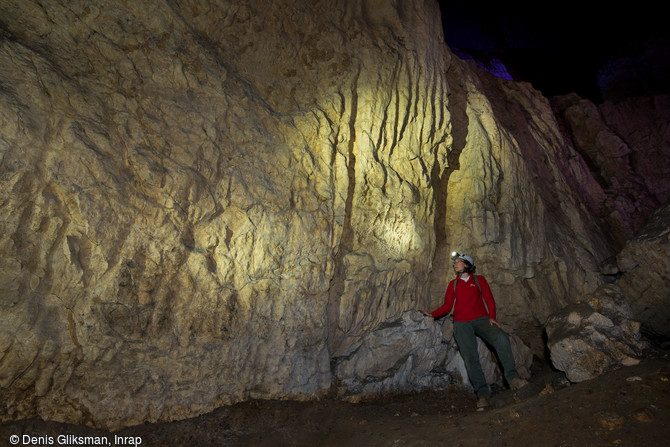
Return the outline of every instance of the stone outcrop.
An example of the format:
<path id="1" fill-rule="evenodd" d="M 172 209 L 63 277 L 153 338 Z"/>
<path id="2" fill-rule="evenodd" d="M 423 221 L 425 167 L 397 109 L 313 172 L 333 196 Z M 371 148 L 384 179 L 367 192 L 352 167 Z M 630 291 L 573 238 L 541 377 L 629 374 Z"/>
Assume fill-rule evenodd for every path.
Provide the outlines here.
<path id="1" fill-rule="evenodd" d="M 592 379 L 610 369 L 623 365 L 633 365 L 639 363 L 639 359 L 647 344 L 641 339 L 640 323 L 632 319 L 633 314 L 619 288 L 614 285 L 606 285 L 590 296 L 583 302 L 569 305 L 549 319 L 546 326 L 547 336 L 547 345 L 551 353 L 551 361 L 556 368 L 564 372 L 570 381 L 577 382 Z"/>
<path id="2" fill-rule="evenodd" d="M 579 190 L 595 183 L 587 162 L 562 133 L 548 101 L 528 84 L 505 82 L 453 57 L 443 41 L 438 6 L 434 1 L 279 1 L 153 0 L 138 2 L 9 0 L 0 3 L 0 254 L 0 418 L 38 417 L 113 429 L 146 421 L 173 420 L 194 416 L 223 405 L 255 398 L 310 399 L 327 393 L 336 378 L 330 361 L 343 358 L 388 322 L 398 321 L 408 310 L 440 305 L 450 275 L 449 251 L 468 251 L 490 283 L 499 306 L 498 318 L 537 354 L 543 352 L 542 325 L 549 315 L 601 286 L 599 264 L 619 250 Z M 373 358 L 340 375 L 344 382 L 375 366 Z M 422 376 L 415 366 L 399 383 Z M 410 351 L 399 349 L 397 362 Z"/>
<path id="3" fill-rule="evenodd" d="M 616 103 L 606 102 L 598 106 L 573 94 L 554 98 L 552 104 L 561 123 L 572 140 L 575 148 L 589 167 L 588 179 L 579 179 L 582 186 L 577 191 L 594 216 L 598 217 L 604 223 L 605 231 L 615 239 L 619 247 L 638 233 L 654 210 L 660 205 L 670 200 L 670 152 L 668 147 L 670 139 L 670 94 L 629 98 Z"/>
<path id="4" fill-rule="evenodd" d="M 617 255 L 617 263 L 618 269 L 614 275 L 622 275 L 617 283 L 621 288 L 628 299 L 634 319 L 642 323 L 642 330 L 655 338 L 666 342 L 670 337 L 670 202 L 657 210 L 636 237 L 628 241 L 623 250 Z"/>
<path id="5" fill-rule="evenodd" d="M 344 355 L 333 359 L 334 365 L 333 369 L 338 396 L 353 400 L 372 395 L 381 395 L 386 392 L 401 392 L 422 390 L 436 385 L 430 373 L 445 360 L 446 350 L 442 345 L 442 333 L 440 325 L 433 323 L 432 319 L 424 317 L 419 311 L 406 311 L 399 319 L 381 324 L 368 333 Z"/>
<path id="6" fill-rule="evenodd" d="M 471 388 L 466 368 L 453 336 L 453 324 L 449 317 L 436 321 L 415 310 L 405 312 L 399 319 L 383 323 L 369 332 L 344 355 L 333 359 L 333 372 L 335 380 L 335 390 L 340 397 L 355 401 L 365 397 L 382 395 L 387 392 L 399 392 L 420 391 L 428 389 L 445 389 L 454 385 Z M 488 383 L 505 386 L 503 375 L 496 355 L 478 338 L 480 360 Z M 529 378 L 533 355 L 531 351 L 517 335 L 509 334 L 518 373 L 524 378 Z"/>

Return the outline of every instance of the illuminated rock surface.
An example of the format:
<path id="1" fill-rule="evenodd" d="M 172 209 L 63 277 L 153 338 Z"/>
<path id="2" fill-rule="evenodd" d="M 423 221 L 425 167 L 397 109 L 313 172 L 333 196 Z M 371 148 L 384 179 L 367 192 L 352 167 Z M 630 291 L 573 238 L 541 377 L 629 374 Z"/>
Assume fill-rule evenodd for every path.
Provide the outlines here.
<path id="1" fill-rule="evenodd" d="M 34 1 L 1 2 L 0 91 L 1 165 L 0 264 L 0 382 L 2 419 L 32 417 L 114 428 L 148 421 L 181 419 L 249 398 L 312 398 L 328 392 L 334 379 L 330 360 L 347 354 L 375 327 L 397 320 L 408 310 L 439 305 L 451 274 L 449 251 L 468 251 L 489 280 L 499 305 L 499 319 L 537 353 L 543 352 L 542 325 L 549 315 L 600 286 L 599 264 L 619 251 L 578 190 L 595 182 L 586 162 L 561 133 L 548 101 L 529 85 L 505 82 L 454 58 L 444 44 L 437 5 L 433 2 L 345 2 L 337 8 L 330 2 L 174 2 Z M 399 387 L 401 379 L 383 386 Z"/>

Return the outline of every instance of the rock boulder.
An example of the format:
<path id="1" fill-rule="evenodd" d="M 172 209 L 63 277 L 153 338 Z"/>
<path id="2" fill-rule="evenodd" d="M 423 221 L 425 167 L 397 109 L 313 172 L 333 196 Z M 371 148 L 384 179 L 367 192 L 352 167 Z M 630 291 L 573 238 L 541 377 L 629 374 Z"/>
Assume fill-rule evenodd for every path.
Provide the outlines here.
<path id="1" fill-rule="evenodd" d="M 432 319 L 424 317 L 418 310 L 405 312 L 399 319 L 383 323 L 369 332 L 344 355 L 333 359 L 337 392 L 339 396 L 355 400 L 365 396 L 378 395 L 388 392 L 401 392 L 422 390 L 436 385 L 431 373 L 444 359 L 447 351 L 442 343 L 442 333 L 439 325 L 433 323 Z"/>
<path id="2" fill-rule="evenodd" d="M 454 385 L 471 388 L 464 362 L 453 337 L 453 323 L 449 317 L 436 321 L 416 311 L 408 311 L 395 321 L 385 322 L 370 332 L 346 355 L 334 359 L 335 384 L 338 395 L 354 401 L 366 396 L 377 396 L 387 392 L 421 391 L 427 389 L 444 389 Z M 488 384 L 506 385 L 496 356 L 482 340 L 478 339 L 480 359 Z M 533 355 L 531 350 L 514 334 L 509 335 L 518 372 L 522 378 L 529 378 Z"/>
<path id="3" fill-rule="evenodd" d="M 608 285 L 603 287 L 589 297 L 587 301 L 569 305 L 551 317 L 546 324 L 547 344 L 551 354 L 551 360 L 555 368 L 564 372 L 570 381 L 577 382 L 592 379 L 608 370 L 621 365 L 632 365 L 637 363 L 647 345 L 641 338 L 639 322 L 631 319 L 633 314 L 619 288 L 613 285 Z"/>
<path id="4" fill-rule="evenodd" d="M 643 331 L 656 338 L 666 341 L 670 338 L 670 202 L 656 211 L 636 237 L 628 241 L 617 257 L 618 274 L 621 276 L 617 283 L 625 294 L 631 307 L 634 319 L 641 321 Z"/>

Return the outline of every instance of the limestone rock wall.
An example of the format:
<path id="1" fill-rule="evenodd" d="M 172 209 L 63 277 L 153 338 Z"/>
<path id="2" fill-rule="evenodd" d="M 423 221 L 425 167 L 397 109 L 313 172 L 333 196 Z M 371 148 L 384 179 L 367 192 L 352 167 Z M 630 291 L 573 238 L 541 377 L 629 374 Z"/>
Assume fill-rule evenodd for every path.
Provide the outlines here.
<path id="1" fill-rule="evenodd" d="M 549 102 L 528 84 L 506 82 L 470 65 L 452 64 L 449 73 L 454 144 L 450 156 L 455 161 L 446 172 L 448 179 L 444 192 L 445 214 L 442 220 L 436 211 L 436 259 L 433 265 L 432 305 L 442 302 L 447 283 L 453 276 L 449 254 L 453 250 L 472 254 L 477 265 L 477 273 L 487 276 L 499 308 L 498 315 L 508 331 L 518 333 L 540 357 L 544 349 L 541 332 L 544 323 L 551 314 L 586 293 L 594 292 L 600 283 L 599 263 L 616 253 L 614 241 L 603 231 L 601 222 L 593 215 L 580 195 L 581 189 L 595 182 L 587 164 L 561 130 Z"/>
<path id="2" fill-rule="evenodd" d="M 425 295 L 434 246 L 432 172 L 443 170 L 449 138 L 446 72 L 450 57 L 443 43 L 437 6 L 433 1 L 404 3 L 396 8 L 391 2 L 264 2 L 154 1 L 144 2 L 2 2 L 0 67 L 2 137 L 1 236 L 2 327 L 0 331 L 2 415 L 13 418 L 32 416 L 115 428 L 148 420 L 169 420 L 192 416 L 224 404 L 251 398 L 307 398 L 327 391 L 331 383 L 330 357 L 346 350 L 370 328 L 417 305 Z"/>
<path id="3" fill-rule="evenodd" d="M 443 40 L 438 7 L 434 1 L 280 1 L 152 0 L 141 2 L 3 0 L 0 4 L 0 319 L 0 417 L 5 418 L 39 417 L 111 428 L 144 422 L 191 417 L 222 405 L 253 398 L 309 398 L 327 393 L 334 379 L 330 360 L 350 354 L 368 334 L 414 309 L 439 305 L 451 272 L 448 251 L 468 251 L 491 284 L 499 305 L 500 321 L 537 352 L 542 352 L 541 327 L 548 315 L 600 285 L 599 262 L 615 254 L 614 245 L 575 188 L 593 181 L 586 163 L 560 131 L 548 101 L 526 84 L 506 83 L 452 57 Z M 441 359 L 426 354 L 425 370 Z M 393 389 L 409 375 L 383 385 Z M 372 367 L 357 363 L 357 371 Z"/>
<path id="4" fill-rule="evenodd" d="M 636 235 L 656 208 L 670 200 L 670 96 L 666 94 L 633 97 L 615 102 L 606 102 L 598 106 L 589 101 L 572 94 L 552 99 L 552 103 L 561 125 L 591 172 L 592 182 L 584 184 L 578 191 L 593 215 L 603 222 L 605 231 L 615 240 L 619 248 Z"/>

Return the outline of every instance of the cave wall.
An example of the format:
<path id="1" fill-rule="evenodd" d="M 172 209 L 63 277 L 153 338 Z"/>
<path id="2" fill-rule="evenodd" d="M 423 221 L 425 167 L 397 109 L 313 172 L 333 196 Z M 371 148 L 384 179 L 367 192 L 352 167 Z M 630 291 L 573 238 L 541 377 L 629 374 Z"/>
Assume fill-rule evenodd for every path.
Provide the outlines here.
<path id="1" fill-rule="evenodd" d="M 457 165 L 453 166 L 444 197 L 446 201 L 445 238 L 438 237 L 435 261 L 433 265 L 432 304 L 441 303 L 446 285 L 453 275 L 448 254 L 453 250 L 469 252 L 475 259 L 478 273 L 488 277 L 498 304 L 500 319 L 509 331 L 516 332 L 532 347 L 536 355 L 543 356 L 542 327 L 548 316 L 568 303 L 596 289 L 601 282 L 599 263 L 616 253 L 616 243 L 602 230 L 600 220 L 594 217 L 580 193 L 585 188 L 591 191 L 599 189 L 588 166 L 559 126 L 549 101 L 526 83 L 510 83 L 475 68 L 474 63 L 453 63 L 446 77 L 450 80 L 454 138 L 461 141 L 462 150 L 453 145 L 450 157 L 457 151 Z"/>
<path id="2" fill-rule="evenodd" d="M 420 2 L 399 10 L 384 2 L 348 2 L 334 9 L 329 1 L 294 4 L 153 1 L 141 3 L 75 2 L 3 2 L 2 88 L 3 168 L 2 201 L 2 364 L 3 418 L 31 416 L 114 427 L 150 420 L 182 418 L 248 398 L 304 398 L 323 393 L 331 384 L 330 358 L 343 350 L 369 328 L 425 300 L 433 248 L 431 171 L 442 169 L 448 135 L 445 73 L 450 57 L 441 39 L 439 15 L 434 2 Z"/>
<path id="3" fill-rule="evenodd" d="M 468 251 L 492 284 L 502 323 L 540 353 L 542 324 L 549 314 L 600 285 L 599 262 L 616 254 L 616 246 L 575 189 L 594 182 L 587 164 L 560 130 L 548 101 L 528 84 L 505 82 L 453 57 L 443 40 L 439 9 L 434 1 L 269 2 L 174 1 L 116 2 L 5 1 L 0 4 L 0 148 L 1 154 L 0 314 L 0 386 L 2 419 L 33 417 L 113 428 L 149 421 L 182 419 L 228 404 L 254 398 L 312 398 L 327 393 L 333 381 L 330 360 L 342 355 L 373 329 L 411 309 L 438 305 L 451 274 L 449 251 Z"/>
<path id="4" fill-rule="evenodd" d="M 670 200 L 670 115 L 670 96 L 666 92 L 629 97 L 616 102 L 610 101 L 597 105 L 574 94 L 560 96 L 552 99 L 552 106 L 559 120 L 559 125 L 589 168 L 593 183 L 587 187 L 580 188 L 578 192 L 592 214 L 604 224 L 604 231 L 614 239 L 619 249 L 640 232 L 651 214 L 660 206 Z"/>

